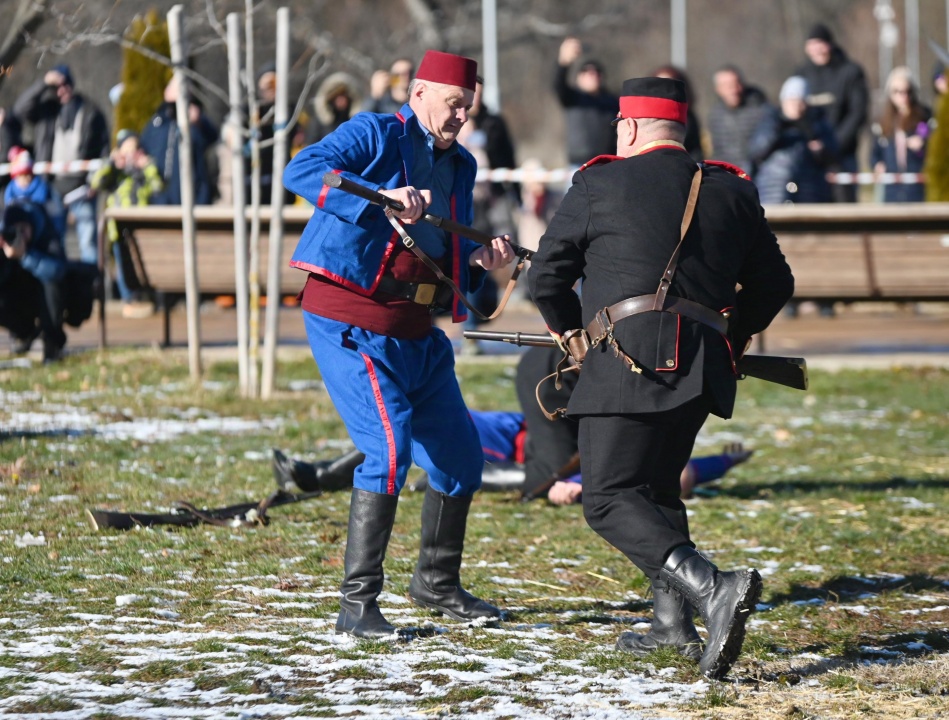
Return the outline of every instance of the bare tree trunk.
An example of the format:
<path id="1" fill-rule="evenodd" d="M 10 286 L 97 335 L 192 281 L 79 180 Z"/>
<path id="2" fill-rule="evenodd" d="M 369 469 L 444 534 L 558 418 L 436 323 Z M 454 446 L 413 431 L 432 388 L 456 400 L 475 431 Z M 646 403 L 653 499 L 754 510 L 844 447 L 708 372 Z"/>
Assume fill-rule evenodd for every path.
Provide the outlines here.
<path id="1" fill-rule="evenodd" d="M 194 178 L 189 113 L 189 103 L 190 97 L 188 79 L 182 69 L 186 62 L 186 54 L 184 50 L 183 5 L 174 5 L 167 15 L 171 48 L 171 56 L 178 87 L 176 111 L 179 136 L 178 145 L 180 177 L 187 318 L 189 365 L 192 381 L 199 382 L 202 375 L 199 316 L 199 290 L 197 266 L 194 209 Z"/>
<path id="2" fill-rule="evenodd" d="M 227 17 L 230 113 L 229 120 L 229 140 L 232 168 L 232 187 L 234 222 L 235 268 L 239 385 L 241 396 L 250 396 L 249 373 L 249 324 L 248 249 L 247 224 L 245 214 L 245 173 L 243 157 L 243 125 L 241 107 L 240 56 L 240 16 L 236 13 L 229 13 Z"/>
<path id="3" fill-rule="evenodd" d="M 5 4 L 4 21 L 7 29 L 0 40 L 0 86 L 8 74 L 4 70 L 13 67 L 18 56 L 25 46 L 27 35 L 35 31 L 46 19 L 46 5 L 45 0 L 15 0 L 13 7 L 9 7 L 11 0 L 6 0 Z"/>
<path id="4" fill-rule="evenodd" d="M 248 396 L 257 397 L 259 373 L 258 363 L 260 308 L 260 285 L 259 281 L 260 261 L 259 253 L 260 239 L 261 170 L 260 163 L 260 122 L 256 83 L 254 77 L 253 0 L 245 0 L 245 35 L 246 51 L 245 72 L 249 109 L 251 168 L 251 218 L 249 272 L 250 298 L 249 363 Z"/>
<path id="5" fill-rule="evenodd" d="M 271 213 L 269 233 L 269 265 L 268 270 L 266 319 L 261 387 L 261 396 L 268 400 L 273 394 L 276 362 L 276 348 L 279 331 L 279 317 L 281 294 L 280 280 L 282 256 L 284 189 L 282 178 L 287 154 L 288 117 L 287 113 L 288 99 L 290 31 L 289 9 L 284 7 L 277 10 L 276 69 L 277 84 L 274 111 L 274 145 L 272 175 Z"/>

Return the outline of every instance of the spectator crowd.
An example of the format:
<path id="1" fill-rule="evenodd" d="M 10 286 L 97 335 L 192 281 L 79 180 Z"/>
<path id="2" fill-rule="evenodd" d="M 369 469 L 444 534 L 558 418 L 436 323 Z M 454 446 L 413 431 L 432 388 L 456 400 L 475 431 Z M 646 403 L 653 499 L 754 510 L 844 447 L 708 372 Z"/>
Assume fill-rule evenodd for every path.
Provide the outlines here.
<path id="1" fill-rule="evenodd" d="M 172 79 L 143 127 L 111 128 L 105 111 L 83 94 L 68 64 L 56 64 L 20 94 L 10 108 L 0 108 L 0 159 L 8 170 L 0 175 L 3 203 L 0 242 L 0 324 L 11 332 L 15 352 L 26 352 L 42 337 L 45 360 L 57 360 L 65 346 L 64 322 L 82 323 L 83 307 L 69 307 L 79 283 L 89 287 L 77 294 L 87 297 L 99 281 L 99 232 L 103 232 L 109 291 L 120 300 L 125 317 L 143 317 L 154 309 L 136 271 L 133 237 L 123 237 L 112 223 L 100 226 L 101 207 L 181 203 L 181 184 L 175 104 L 179 89 Z M 868 87 L 863 69 L 848 57 L 826 25 L 818 24 L 808 31 L 800 65 L 789 74 L 774 99 L 748 81 L 743 70 L 731 64 L 720 67 L 710 77 L 716 96 L 703 120 L 690 103 L 685 147 L 695 160 L 712 159 L 738 166 L 755 181 L 762 203 L 855 202 L 858 196 L 856 182 L 829 182 L 837 173 L 856 174 L 863 133 L 872 130 L 868 166 L 879 180 L 877 199 L 887 202 L 924 201 L 927 189 L 921 178 L 934 125 L 933 114 L 920 100 L 919 84 L 907 67 L 895 67 L 886 80 L 882 105 L 872 123 Z M 619 102 L 602 61 L 587 51 L 579 38 L 566 37 L 557 51 L 550 90 L 563 110 L 566 160 L 571 172 L 597 156 L 615 153 L 615 131 L 609 123 L 617 115 Z M 321 140 L 358 112 L 398 113 L 408 98 L 415 67 L 413 59 L 402 56 L 372 75 L 363 91 L 359 80 L 341 69 L 326 76 L 291 130 L 291 155 L 306 145 Z M 549 182 L 527 178 L 523 182 L 493 181 L 476 188 L 476 226 L 492 234 L 509 234 L 523 246 L 534 247 L 563 194 Z M 221 151 L 221 132 L 197 99 L 189 107 L 196 203 L 231 202 L 229 154 Z M 486 169 L 518 168 L 513 137 L 504 119 L 481 102 L 481 84 L 460 140 Z M 255 87 L 262 124 L 260 138 L 272 139 L 276 76 L 272 64 L 257 71 Z M 272 147 L 259 154 L 261 202 L 270 201 Z M 692 83 L 683 70 L 666 64 L 651 74 L 683 80 L 691 97 Z M 523 157 L 519 167 L 543 179 L 543 165 L 537 157 Z M 947 86 L 943 67 L 933 77 L 937 100 Z M 489 310 L 497 290 L 488 282 L 485 298 L 475 298 Z M 76 257 L 67 259 L 67 229 L 75 239 Z M 36 162 L 52 163 L 51 169 L 34 173 Z M 251 182 L 251 157 L 247 152 L 246 182 Z M 115 103 L 123 87 L 117 85 L 109 97 Z"/>

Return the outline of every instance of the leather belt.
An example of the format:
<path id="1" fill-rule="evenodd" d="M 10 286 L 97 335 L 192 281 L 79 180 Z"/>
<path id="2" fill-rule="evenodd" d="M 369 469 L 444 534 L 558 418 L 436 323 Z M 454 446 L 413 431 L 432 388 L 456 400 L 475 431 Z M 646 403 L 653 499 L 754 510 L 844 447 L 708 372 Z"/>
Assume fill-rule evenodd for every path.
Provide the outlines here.
<path id="1" fill-rule="evenodd" d="M 628 298 L 598 311 L 586 328 L 593 347 L 612 333 L 613 326 L 618 321 L 633 315 L 655 310 L 678 314 L 708 326 L 721 334 L 726 334 L 728 327 L 728 313 L 720 313 L 698 303 L 682 298 L 668 295 L 663 298 L 661 307 L 656 307 L 656 293 Z"/>
<path id="2" fill-rule="evenodd" d="M 422 305 L 431 306 L 435 304 L 442 283 L 423 283 L 403 281 L 384 275 L 380 279 L 376 289 L 381 292 Z"/>

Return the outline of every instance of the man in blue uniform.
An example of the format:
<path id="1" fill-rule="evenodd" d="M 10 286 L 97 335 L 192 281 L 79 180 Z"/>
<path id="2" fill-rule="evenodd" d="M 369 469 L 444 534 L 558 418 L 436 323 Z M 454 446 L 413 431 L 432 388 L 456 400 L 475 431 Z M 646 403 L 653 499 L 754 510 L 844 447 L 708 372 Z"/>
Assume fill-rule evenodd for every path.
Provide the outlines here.
<path id="1" fill-rule="evenodd" d="M 566 409 L 569 415 L 578 419 L 584 514 L 591 527 L 647 574 L 656 589 L 653 627 L 647 636 L 623 633 L 618 648 L 640 654 L 665 645 L 699 659 L 702 672 L 715 679 L 724 676 L 740 654 L 746 620 L 761 592 L 761 579 L 756 571 L 721 572 L 693 547 L 680 491 L 679 475 L 690 456 L 697 434 L 710 413 L 729 418 L 735 402 L 736 377 L 731 349 L 742 352 L 751 336 L 765 329 L 793 292 L 793 279 L 752 186 L 738 169 L 712 163 L 698 167 L 683 148 L 687 107 L 683 82 L 664 78 L 639 78 L 625 81 L 617 119 L 617 155 L 593 160 L 578 174 L 541 241 L 528 276 L 532 295 L 551 332 L 583 367 Z M 700 612 L 708 632 L 707 648 L 701 650 L 689 602 Z M 572 289 L 582 276 L 582 300 Z"/>
<path id="2" fill-rule="evenodd" d="M 421 257 L 403 246 L 383 210 L 358 197 L 323 185 L 323 173 L 334 172 L 401 202 L 405 209 L 392 214 L 409 226 L 416 246 L 465 292 L 477 288 L 485 273 L 514 259 L 509 243 L 498 237 L 489 248 L 418 221 L 424 211 L 471 225 L 476 160 L 455 141 L 473 101 L 477 67 L 473 59 L 429 50 L 409 88 L 409 100 L 397 114 L 360 113 L 322 140 L 298 153 L 285 170 L 285 186 L 316 206 L 290 264 L 310 272 L 301 300 L 310 345 L 328 391 L 355 445 L 367 458 L 355 471 L 337 632 L 362 637 L 387 637 L 396 632 L 378 608 L 377 599 L 384 582 L 383 563 L 401 489 L 412 461 L 428 472 L 431 481 L 423 503 L 421 549 L 409 591 L 414 602 L 462 621 L 500 618 L 500 610 L 462 590 L 459 576 L 467 513 L 480 481 L 483 458 L 480 443 L 456 382 L 452 346 L 443 332 L 432 325 L 432 313 L 440 303 L 460 322 L 466 313 L 458 297 L 452 297 Z"/>

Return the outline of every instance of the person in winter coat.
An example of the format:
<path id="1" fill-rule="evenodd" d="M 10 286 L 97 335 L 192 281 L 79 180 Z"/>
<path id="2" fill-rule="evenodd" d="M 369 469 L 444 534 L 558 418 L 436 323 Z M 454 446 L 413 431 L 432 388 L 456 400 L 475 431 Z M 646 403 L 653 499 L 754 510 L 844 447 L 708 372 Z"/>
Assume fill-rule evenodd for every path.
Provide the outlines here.
<path id="1" fill-rule="evenodd" d="M 929 108 L 920 103 L 918 90 L 909 68 L 903 66 L 892 69 L 886 83 L 886 98 L 880 121 L 874 125 L 874 143 L 871 153 L 871 165 L 876 174 L 889 173 L 919 173 L 923 172 L 930 130 L 931 113 Z M 889 183 L 884 186 L 883 196 L 884 202 L 921 202 L 925 200 L 925 184 L 921 182 L 911 183 Z"/>
<path id="2" fill-rule="evenodd" d="M 554 91 L 565 113 L 567 159 L 570 166 L 577 168 L 596 156 L 611 154 L 615 151 L 615 134 L 609 124 L 619 109 L 618 97 L 603 86 L 604 68 L 600 62 L 592 58 L 581 58 L 583 48 L 579 39 L 570 37 L 565 39 L 560 47 L 554 81 Z M 575 84 L 569 84 L 568 79 L 570 69 L 576 62 L 577 68 Z"/>
<path id="3" fill-rule="evenodd" d="M 164 183 L 164 191 L 152 196 L 152 204 L 181 205 L 180 169 L 178 150 L 178 134 L 175 104 L 178 96 L 178 81 L 173 77 L 166 87 L 164 93 L 164 101 L 146 125 L 140 136 L 141 149 L 154 160 Z M 191 127 L 192 159 L 195 205 L 209 205 L 213 199 L 212 183 L 207 160 L 207 151 L 218 141 L 219 135 L 217 128 L 204 113 L 200 105 L 193 99 L 189 106 L 189 119 Z"/>
<path id="4" fill-rule="evenodd" d="M 836 158 L 837 145 L 832 129 L 818 110 L 808 107 L 806 100 L 808 89 L 806 81 L 802 77 L 794 76 L 786 80 L 780 91 L 780 107 L 769 107 L 756 129 L 749 144 L 749 156 L 758 168 L 754 178 L 762 203 L 816 203 L 832 201 L 832 193 L 826 177 L 827 168 Z"/>
<path id="5" fill-rule="evenodd" d="M 862 67 L 849 59 L 845 53 L 836 43 L 832 33 L 826 25 L 816 24 L 810 30 L 805 45 L 806 61 L 795 71 L 795 75 L 803 77 L 808 83 L 808 105 L 822 109 L 833 130 L 838 148 L 836 161 L 830 170 L 853 173 L 858 170 L 856 157 L 860 132 L 867 122 L 868 112 L 868 93 L 865 75 Z M 856 202 L 856 184 L 834 184 L 833 189 L 833 201 L 838 202 Z"/>
<path id="6" fill-rule="evenodd" d="M 351 75 L 343 72 L 336 72 L 327 77 L 321 84 L 313 101 L 314 114 L 307 128 L 306 139 L 307 145 L 317 142 L 348 120 L 360 110 L 360 104 L 356 94 L 357 82 Z"/>
<path id="7" fill-rule="evenodd" d="M 707 125 L 712 145 L 712 157 L 717 160 L 724 161 L 739 167 L 754 177 L 756 168 L 748 152 L 749 141 L 768 106 L 766 97 L 760 89 L 747 85 L 739 69 L 728 64 L 714 73 L 713 82 L 717 98 L 709 113 Z"/>
<path id="8" fill-rule="evenodd" d="M 109 151 L 109 136 L 105 117 L 95 105 L 75 90 L 73 77 L 68 65 L 58 65 L 22 93 L 14 105 L 13 112 L 22 124 L 33 125 L 34 159 L 38 162 L 53 162 L 60 163 L 101 158 Z M 92 193 L 85 184 L 87 171 L 82 170 L 66 173 L 56 173 L 52 186 L 75 219 L 81 261 L 94 264 L 98 258 L 96 203 Z"/>

